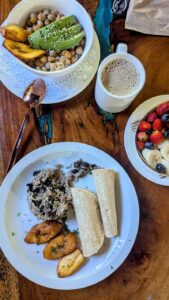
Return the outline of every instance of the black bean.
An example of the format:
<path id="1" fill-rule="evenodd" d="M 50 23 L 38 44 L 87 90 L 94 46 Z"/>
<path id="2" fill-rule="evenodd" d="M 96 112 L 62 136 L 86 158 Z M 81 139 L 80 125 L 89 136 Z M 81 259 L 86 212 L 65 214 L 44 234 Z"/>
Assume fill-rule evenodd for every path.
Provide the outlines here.
<path id="1" fill-rule="evenodd" d="M 31 191 L 32 193 L 33 185 L 32 183 L 28 183 L 27 185 L 28 187 L 28 191 Z"/>
<path id="2" fill-rule="evenodd" d="M 35 194 L 39 194 L 40 192 L 40 188 L 36 188 L 31 191 Z"/>
<path id="3" fill-rule="evenodd" d="M 39 174 L 40 172 L 40 170 L 37 170 L 33 172 L 33 176 L 35 176 Z"/>
<path id="4" fill-rule="evenodd" d="M 77 169 L 73 169 L 72 172 L 74 174 L 78 173 L 80 171 Z"/>
<path id="5" fill-rule="evenodd" d="M 74 166 L 75 168 L 79 168 L 81 166 L 82 162 L 82 160 L 77 160 L 79 161 L 74 162 Z"/>
<path id="6" fill-rule="evenodd" d="M 85 162 L 82 162 L 82 167 L 84 167 L 88 168 L 89 167 L 89 163 Z"/>

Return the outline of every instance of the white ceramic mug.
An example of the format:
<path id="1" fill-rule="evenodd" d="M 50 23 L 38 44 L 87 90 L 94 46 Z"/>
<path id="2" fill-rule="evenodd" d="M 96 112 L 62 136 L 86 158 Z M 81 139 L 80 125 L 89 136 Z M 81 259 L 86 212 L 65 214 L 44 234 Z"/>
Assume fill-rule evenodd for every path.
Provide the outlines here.
<path id="1" fill-rule="evenodd" d="M 114 113 L 120 112 L 126 109 L 132 102 L 141 90 L 143 88 L 145 81 L 145 71 L 143 66 L 141 62 L 134 56 L 128 53 L 127 52 L 127 45 L 125 44 L 120 43 L 117 47 L 116 51 L 117 52 L 110 55 L 104 59 L 100 65 L 98 70 L 96 83 L 95 90 L 95 98 L 97 103 L 103 110 Z M 107 90 L 102 81 L 102 73 L 106 66 L 113 61 L 120 58 L 125 59 L 133 64 L 139 75 L 139 83 L 136 88 L 131 94 L 123 96 L 115 95 Z"/>

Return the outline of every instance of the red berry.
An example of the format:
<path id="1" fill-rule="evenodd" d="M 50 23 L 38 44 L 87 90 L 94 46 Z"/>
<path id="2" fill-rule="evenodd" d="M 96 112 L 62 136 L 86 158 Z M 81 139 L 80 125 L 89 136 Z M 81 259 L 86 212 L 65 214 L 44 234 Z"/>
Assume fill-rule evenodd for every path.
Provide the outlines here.
<path id="1" fill-rule="evenodd" d="M 149 114 L 147 118 L 147 122 L 151 122 L 149 123 L 154 122 L 155 119 L 158 118 L 157 113 L 155 112 L 153 112 Z"/>
<path id="2" fill-rule="evenodd" d="M 163 114 L 169 111 L 169 102 L 165 102 L 167 103 L 163 103 L 159 105 L 156 109 L 157 114 L 161 116 Z"/>
<path id="3" fill-rule="evenodd" d="M 145 132 L 149 129 L 151 128 L 151 124 L 149 124 L 149 123 L 145 121 L 141 121 L 139 125 L 139 129 L 141 132 Z"/>
<path id="4" fill-rule="evenodd" d="M 150 141 L 154 143 L 154 144 L 158 144 L 159 143 L 163 140 L 163 136 L 162 132 L 161 132 L 157 130 L 153 132 L 150 136 Z"/>
<path id="5" fill-rule="evenodd" d="M 146 142 L 148 139 L 148 135 L 144 132 L 139 132 L 137 135 L 138 140 L 142 142 Z"/>
<path id="6" fill-rule="evenodd" d="M 162 123 L 161 119 L 156 119 L 153 123 L 152 128 L 153 126 L 153 130 L 157 131 L 155 130 L 161 130 L 162 128 Z"/>
<path id="7" fill-rule="evenodd" d="M 140 151 L 141 149 L 141 152 L 144 148 L 144 142 L 138 141 L 137 140 L 137 145 Z"/>

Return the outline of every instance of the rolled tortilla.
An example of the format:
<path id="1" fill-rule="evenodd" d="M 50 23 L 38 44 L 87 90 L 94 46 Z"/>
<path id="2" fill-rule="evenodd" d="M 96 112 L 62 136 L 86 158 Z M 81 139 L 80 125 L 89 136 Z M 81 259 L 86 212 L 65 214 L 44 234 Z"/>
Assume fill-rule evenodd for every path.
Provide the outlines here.
<path id="1" fill-rule="evenodd" d="M 87 190 L 83 189 L 76 188 L 72 188 L 71 190 L 73 199 L 73 203 L 75 211 L 77 221 L 78 225 L 80 238 L 82 247 L 83 254 L 86 258 L 98 252 L 102 245 L 104 241 L 104 233 L 101 221 L 100 213 L 98 203 L 97 197 L 92 193 Z"/>
<path id="2" fill-rule="evenodd" d="M 96 169 L 91 172 L 94 178 L 94 179 L 97 192 L 101 213 L 105 235 L 106 237 L 110 238 L 115 236 L 118 234 L 117 223 L 116 207 L 115 200 L 115 173 L 113 170 L 107 169 Z"/>

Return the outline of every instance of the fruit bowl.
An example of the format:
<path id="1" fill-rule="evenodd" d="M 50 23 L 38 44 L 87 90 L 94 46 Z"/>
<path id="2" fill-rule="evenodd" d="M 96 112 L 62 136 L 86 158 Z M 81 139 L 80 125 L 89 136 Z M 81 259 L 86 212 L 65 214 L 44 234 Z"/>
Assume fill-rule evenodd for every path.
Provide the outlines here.
<path id="1" fill-rule="evenodd" d="M 136 133 L 136 143 L 138 151 L 145 163 L 150 167 L 155 170 L 159 173 L 169 176 L 169 101 L 160 104 L 156 107 L 151 110 L 139 123 Z"/>
<path id="2" fill-rule="evenodd" d="M 66 16 L 74 15 L 83 28 L 85 35 L 85 44 L 83 53 L 79 59 L 76 62 L 65 68 L 60 70 L 47 72 L 47 71 L 38 70 L 31 67 L 16 57 L 17 61 L 21 64 L 26 68 L 27 68 L 33 72 L 42 76 L 53 76 L 58 77 L 69 74 L 71 72 L 86 58 L 92 46 L 93 40 L 93 36 L 94 32 L 92 22 L 88 14 L 82 5 L 81 5 L 75 0 L 64 0 L 64 5 L 62 0 L 50 0 L 46 2 L 45 0 L 36 0 L 36 4 L 34 0 L 23 0 L 17 4 L 12 10 L 9 15 L 7 19 L 7 24 L 15 24 L 23 27 L 29 15 L 33 12 L 38 12 L 44 9 L 49 9 L 56 10 L 60 13 Z"/>
<path id="3" fill-rule="evenodd" d="M 162 131 L 162 138 L 157 129 L 159 129 L 159 121 L 156 121 L 153 129 L 153 123 L 155 120 L 152 119 L 151 122 L 147 122 L 147 118 L 149 117 L 151 113 L 155 112 L 157 107 L 164 103 L 169 102 L 169 94 L 165 95 L 161 95 L 153 97 L 145 101 L 137 107 L 131 115 L 125 127 L 124 140 L 125 149 L 129 160 L 135 169 L 143 176 L 147 179 L 157 184 L 165 186 L 169 186 L 168 161 L 168 156 L 166 160 L 163 156 L 163 154 L 166 158 L 168 146 L 169 140 L 166 135 L 168 133 L 165 133 L 166 138 L 164 138 L 164 133 L 168 128 L 167 126 L 163 126 Z M 156 168 L 157 163 L 162 163 L 162 165 L 165 165 L 165 170 L 159 166 Z M 145 122 L 150 123 L 151 127 L 144 123 L 141 124 L 141 122 Z M 153 149 L 152 144 L 148 144 L 145 148 L 145 143 L 153 143 Z M 142 132 L 146 133 L 146 135 L 140 134 L 139 136 L 137 135 Z M 160 119 L 163 113 L 160 114 L 157 119 Z M 148 131 L 148 135 L 146 131 L 150 129 L 152 130 L 152 132 Z M 155 151 L 153 150 L 159 151 L 154 153 L 149 151 Z M 159 153 L 162 156 L 159 159 Z M 150 140 L 150 135 L 153 134 Z M 139 146 L 138 142 L 141 142 Z M 145 125 L 149 128 L 144 127 Z M 154 119 L 156 116 L 154 114 Z"/>

